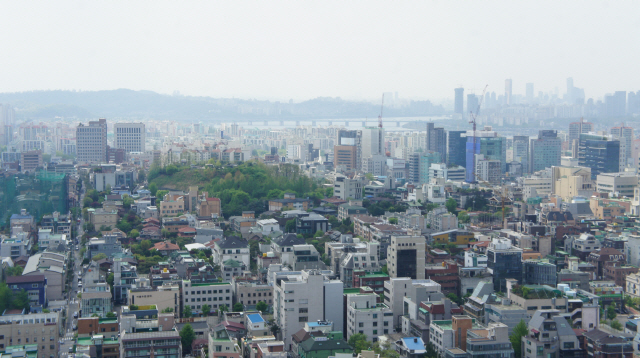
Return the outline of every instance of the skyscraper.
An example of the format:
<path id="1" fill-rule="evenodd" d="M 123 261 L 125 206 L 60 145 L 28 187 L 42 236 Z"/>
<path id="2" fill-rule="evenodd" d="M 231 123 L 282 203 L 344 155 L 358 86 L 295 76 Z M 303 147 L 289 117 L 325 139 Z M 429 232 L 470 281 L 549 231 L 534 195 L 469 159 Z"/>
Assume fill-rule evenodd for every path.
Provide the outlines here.
<path id="1" fill-rule="evenodd" d="M 384 132 L 383 128 L 375 127 L 365 127 L 362 131 L 362 149 L 361 153 L 363 161 L 374 155 L 384 155 Z"/>
<path id="2" fill-rule="evenodd" d="M 529 173 L 529 136 L 513 136 L 513 160 L 522 164 L 522 174 Z"/>
<path id="3" fill-rule="evenodd" d="M 506 79 L 505 82 L 505 105 L 510 106 L 508 105 L 512 105 L 512 80 L 510 79 Z"/>
<path id="4" fill-rule="evenodd" d="M 534 94 L 534 84 L 532 83 L 527 83 L 526 86 L 526 98 L 528 103 L 532 103 L 533 102 Z"/>
<path id="5" fill-rule="evenodd" d="M 90 121 L 88 125 L 79 124 L 76 130 L 77 154 L 77 159 L 79 163 L 107 163 L 107 123 L 105 118 L 101 118 L 97 121 Z"/>
<path id="6" fill-rule="evenodd" d="M 14 138 L 15 124 L 15 110 L 11 105 L 7 104 L 0 104 L 0 145 L 6 146 L 10 144 Z"/>
<path id="7" fill-rule="evenodd" d="M 434 123 L 430 121 L 427 125 L 427 150 L 439 153 L 440 157 L 440 162 L 442 163 L 446 162 L 446 150 L 447 146 L 446 139 L 446 131 L 442 128 L 435 128 Z"/>
<path id="8" fill-rule="evenodd" d="M 605 100 L 606 112 L 607 116 L 623 116 L 626 112 L 626 91 L 617 91 L 612 95 L 606 95 Z"/>
<path id="9" fill-rule="evenodd" d="M 621 166 L 623 167 L 628 164 L 633 164 L 633 160 L 637 160 L 637 158 L 633 158 L 632 152 L 633 150 L 633 143 L 634 137 L 633 132 L 633 128 L 629 127 L 625 127 L 623 122 L 622 126 L 616 127 L 611 128 L 610 132 L 616 139 L 620 140 L 621 144 Z M 628 163 L 629 159 L 633 159 L 630 163 Z"/>
<path id="10" fill-rule="evenodd" d="M 485 129 L 476 131 L 476 140 L 475 151 L 474 148 L 473 131 L 468 131 L 466 135 L 467 136 L 466 151 L 465 150 L 466 158 L 465 166 L 466 170 L 466 182 L 475 182 L 476 178 L 474 174 L 476 163 L 476 154 L 482 154 L 484 160 L 499 160 L 501 163 L 501 173 L 505 171 L 506 167 L 506 138 L 498 136 L 497 132 L 493 131 L 491 127 L 485 127 Z"/>
<path id="11" fill-rule="evenodd" d="M 466 145 L 467 139 L 465 135 L 466 131 L 448 131 L 448 138 L 447 165 L 458 165 L 464 167 L 466 163 L 465 156 Z"/>
<path id="12" fill-rule="evenodd" d="M 454 112 L 454 113 L 462 115 L 464 110 L 464 88 L 457 88 L 453 90 L 456 92 L 455 93 Z"/>
<path id="13" fill-rule="evenodd" d="M 586 133 L 580 135 L 579 143 L 578 158 L 579 166 L 586 167 L 591 169 L 591 176 L 593 180 L 596 180 L 598 174 L 618 172 L 620 169 L 620 141 L 609 136 Z"/>
<path id="14" fill-rule="evenodd" d="M 474 94 L 468 94 L 467 97 L 467 110 L 466 114 L 468 115 L 471 112 L 475 113 L 477 109 L 479 101 L 476 95 Z"/>
<path id="15" fill-rule="evenodd" d="M 145 152 L 146 135 L 145 124 L 143 123 L 116 123 L 114 126 L 114 148 L 119 149 L 124 149 L 127 153 L 136 152 Z"/>
<path id="16" fill-rule="evenodd" d="M 562 144 L 561 140 L 557 135 L 557 131 L 553 130 L 540 130 L 537 139 L 531 139 L 531 156 L 529 168 L 531 168 L 531 172 L 533 172 L 554 166 L 559 166 L 561 162 L 561 151 Z"/>
<path id="17" fill-rule="evenodd" d="M 580 134 L 585 133 L 594 132 L 594 124 L 590 122 L 584 122 L 582 119 L 578 122 L 574 122 L 570 123 L 569 128 L 569 138 L 568 136 L 569 144 L 569 149 L 573 148 L 574 141 L 579 140 Z"/>
<path id="18" fill-rule="evenodd" d="M 355 169 L 361 170 L 362 166 L 362 131 L 352 130 L 339 130 L 337 134 L 337 146 L 355 146 L 356 148 Z M 335 152 L 334 155 L 335 158 Z"/>

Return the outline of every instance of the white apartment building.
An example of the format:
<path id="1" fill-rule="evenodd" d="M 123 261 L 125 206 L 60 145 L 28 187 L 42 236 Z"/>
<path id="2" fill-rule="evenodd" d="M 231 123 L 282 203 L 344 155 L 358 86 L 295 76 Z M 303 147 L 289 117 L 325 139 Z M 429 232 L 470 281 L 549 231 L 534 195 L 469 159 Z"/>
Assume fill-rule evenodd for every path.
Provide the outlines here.
<path id="1" fill-rule="evenodd" d="M 234 236 L 229 236 L 216 243 L 213 249 L 214 264 L 220 264 L 230 259 L 236 260 L 241 262 L 248 267 L 250 266 L 250 248 L 247 240 L 245 239 Z"/>
<path id="2" fill-rule="evenodd" d="M 183 280 L 183 294 L 182 298 L 183 302 L 183 309 L 189 306 L 193 314 L 198 314 L 202 313 L 202 306 L 206 304 L 210 307 L 212 313 L 216 311 L 223 305 L 226 305 L 228 309 L 232 309 L 232 302 L 233 292 L 231 283 L 226 282 L 212 283 L 193 283 L 189 280 Z"/>
<path id="3" fill-rule="evenodd" d="M 391 236 L 391 241 L 390 245 L 387 249 L 387 261 L 389 276 L 393 278 L 402 277 L 409 277 L 415 279 L 425 279 L 425 251 L 426 241 L 424 236 L 416 235 L 410 232 L 408 236 Z"/>
<path id="4" fill-rule="evenodd" d="M 114 123 L 114 148 L 123 149 L 127 152 L 144 152 L 145 150 L 146 132 L 144 123 Z"/>
<path id="5" fill-rule="evenodd" d="M 596 191 L 602 193 L 609 193 L 609 195 L 621 197 L 625 196 L 630 198 L 634 197 L 634 190 L 638 185 L 638 177 L 635 173 L 629 172 L 621 172 L 617 173 L 604 173 L 597 175 Z"/>
<path id="6" fill-rule="evenodd" d="M 393 313 L 389 307 L 383 303 L 377 303 L 378 294 L 373 293 L 369 294 L 347 294 L 347 331 L 345 334 L 346 340 L 354 334 L 361 333 L 365 334 L 369 340 L 376 342 L 378 336 L 388 334 L 393 332 Z"/>
<path id="7" fill-rule="evenodd" d="M 484 155 L 476 155 L 476 174 L 480 181 L 481 180 L 487 182 L 491 184 L 499 184 L 501 177 L 501 161 L 497 160 L 492 160 L 484 159 Z"/>
<path id="8" fill-rule="evenodd" d="M 487 255 L 476 252 L 470 251 L 465 251 L 464 260 L 464 267 L 487 267 Z"/>
<path id="9" fill-rule="evenodd" d="M 281 329 L 281 336 L 287 350 L 291 349 L 291 335 L 303 328 L 306 322 L 325 321 L 331 321 L 335 327 L 343 327 L 343 283 L 338 280 L 330 280 L 318 270 L 306 270 L 299 272 L 283 272 L 276 274 L 274 285 L 274 316 L 276 323 Z"/>
<path id="10" fill-rule="evenodd" d="M 387 281 L 384 282 L 384 302 L 386 306 L 390 308 L 393 314 L 393 326 L 399 328 L 401 327 L 401 322 L 400 318 L 404 315 L 404 298 L 414 292 L 420 291 L 416 289 L 427 292 L 425 293 L 440 294 L 436 297 L 442 297 L 440 284 L 430 279 L 414 280 L 407 277 L 401 277 L 399 278 L 391 278 Z M 422 300 L 430 300 L 425 298 Z"/>
<path id="11" fill-rule="evenodd" d="M 636 235 L 626 235 L 627 241 L 625 244 L 624 251 L 625 256 L 626 254 L 627 263 L 637 267 L 640 263 L 640 236 Z"/>
<path id="12" fill-rule="evenodd" d="M 90 121 L 88 125 L 79 124 L 76 130 L 76 146 L 78 163 L 105 163 L 107 160 L 107 124 L 106 119 L 102 118 L 97 121 Z"/>
<path id="13" fill-rule="evenodd" d="M 338 175 L 334 182 L 334 196 L 335 196 L 343 200 L 354 199 L 362 199 L 363 189 L 364 185 L 362 181 L 358 179 L 351 179 L 346 177 L 342 175 Z"/>
<path id="14" fill-rule="evenodd" d="M 445 181 L 465 181 L 465 168 L 461 166 L 448 167 L 446 163 L 431 163 L 429 170 L 429 178 L 444 178 Z"/>

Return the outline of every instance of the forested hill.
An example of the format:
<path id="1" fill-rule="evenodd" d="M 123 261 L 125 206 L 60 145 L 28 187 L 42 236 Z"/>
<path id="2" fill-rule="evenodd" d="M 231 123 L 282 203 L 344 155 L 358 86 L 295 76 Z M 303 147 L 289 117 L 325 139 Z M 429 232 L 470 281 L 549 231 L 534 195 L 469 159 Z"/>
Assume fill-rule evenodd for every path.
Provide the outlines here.
<path id="1" fill-rule="evenodd" d="M 283 198 L 285 192 L 293 192 L 300 198 L 310 198 L 318 202 L 330 193 L 324 189 L 300 171 L 299 167 L 292 165 L 269 166 L 256 162 L 247 162 L 236 166 L 228 166 L 218 165 L 211 168 L 195 169 L 170 165 L 164 168 L 155 167 L 150 170 L 148 179 L 150 190 L 157 196 L 161 197 L 163 189 L 175 189 L 186 190 L 189 185 L 198 185 L 200 190 L 208 192 L 210 196 L 220 198 L 224 216 L 228 218 L 230 216 L 241 215 L 242 211 L 255 211 L 256 216 L 267 210 L 266 203 L 268 199 Z"/>
<path id="2" fill-rule="evenodd" d="M 379 104 L 362 101 L 349 101 L 338 98 L 323 97 L 296 103 L 290 103 L 240 99 L 165 95 L 150 91 L 136 91 L 125 89 L 100 91 L 64 91 L 60 90 L 0 93 L 0 103 L 9 103 L 15 107 L 17 119 L 50 119 L 56 116 L 68 118 L 86 119 L 99 117 L 137 119 L 163 119 L 183 121 L 221 120 L 232 119 L 251 119 L 342 118 L 376 118 L 380 110 Z M 391 117 L 437 115 L 444 114 L 442 106 L 434 106 L 428 101 L 410 101 L 407 106 L 400 108 L 385 108 L 385 115 Z"/>

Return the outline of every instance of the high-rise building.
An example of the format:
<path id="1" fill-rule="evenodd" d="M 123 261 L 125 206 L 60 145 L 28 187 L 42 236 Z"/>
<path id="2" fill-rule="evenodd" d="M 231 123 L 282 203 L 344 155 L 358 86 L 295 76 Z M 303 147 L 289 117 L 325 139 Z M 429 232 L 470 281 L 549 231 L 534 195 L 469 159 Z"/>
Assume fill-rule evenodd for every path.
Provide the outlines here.
<path id="1" fill-rule="evenodd" d="M 343 329 L 343 283 L 339 280 L 331 280 L 317 270 L 304 270 L 300 272 L 283 271 L 275 274 L 274 295 L 274 318 L 276 323 L 281 329 L 282 338 L 287 348 L 291 343 L 291 336 L 303 328 L 306 322 L 328 321 L 332 322 L 335 329 Z"/>
<path id="2" fill-rule="evenodd" d="M 415 184 L 424 184 L 429 182 L 430 176 L 430 170 L 431 164 L 440 163 L 440 154 L 436 152 L 430 151 L 425 152 L 416 152 L 409 155 L 409 182 Z"/>
<path id="3" fill-rule="evenodd" d="M 624 165 L 631 164 L 635 167 L 634 162 L 639 158 L 633 158 L 632 152 L 633 150 L 633 141 L 634 139 L 633 128 L 629 127 L 625 127 L 624 124 L 622 126 L 616 127 L 611 128 L 610 132 L 615 138 L 620 140 L 621 144 L 621 161 Z"/>
<path id="4" fill-rule="evenodd" d="M 493 131 L 491 127 L 487 126 L 484 130 L 477 130 L 475 134 L 475 149 L 474 146 L 474 135 L 473 131 L 468 131 L 466 135 L 467 139 L 465 155 L 466 155 L 465 167 L 467 172 L 466 177 L 466 182 L 475 182 L 476 178 L 474 174 L 476 163 L 475 164 L 477 154 L 482 154 L 484 160 L 499 160 L 501 163 L 501 174 L 506 170 L 506 138 L 498 136 L 497 132 Z"/>
<path id="5" fill-rule="evenodd" d="M 488 246 L 487 253 L 487 268 L 489 272 L 493 277 L 494 291 L 506 292 L 506 278 L 517 279 L 519 283 L 522 281 L 522 249 L 512 246 L 511 241 L 506 238 L 494 238 Z"/>
<path id="6" fill-rule="evenodd" d="M 590 122 L 584 122 L 581 118 L 581 121 L 577 122 L 570 123 L 569 128 L 569 135 L 568 139 L 569 143 L 569 149 L 573 148 L 574 141 L 579 140 L 580 134 L 585 133 L 594 132 L 594 124 Z"/>
<path id="7" fill-rule="evenodd" d="M 448 131 L 448 137 L 447 164 L 452 165 L 465 166 L 466 162 L 465 157 L 466 144 L 467 140 L 466 135 L 466 131 Z"/>
<path id="8" fill-rule="evenodd" d="M 346 169 L 350 171 L 357 169 L 357 147 L 354 145 L 335 145 L 334 148 L 334 166 L 344 165 Z"/>
<path id="9" fill-rule="evenodd" d="M 434 123 L 430 122 L 427 125 L 427 150 L 439 153 L 440 155 L 440 162 L 446 162 L 446 154 L 447 144 L 446 131 L 442 128 L 435 128 Z"/>
<path id="10" fill-rule="evenodd" d="M 485 159 L 484 155 L 480 154 L 476 156 L 476 166 L 475 173 L 478 180 L 492 184 L 500 184 L 501 174 L 501 163 L 499 160 Z"/>
<path id="11" fill-rule="evenodd" d="M 531 139 L 531 151 L 529 168 L 531 168 L 531 172 L 535 172 L 547 168 L 560 165 L 561 159 L 562 143 L 561 139 L 557 136 L 557 131 L 553 130 L 540 130 L 539 132 L 538 139 Z"/>
<path id="12" fill-rule="evenodd" d="M 523 174 L 525 173 L 529 173 L 529 136 L 513 136 L 513 160 L 522 164 L 522 170 Z"/>
<path id="13" fill-rule="evenodd" d="M 455 92 L 454 113 L 462 115 L 464 111 L 464 88 L 457 88 L 454 90 Z"/>
<path id="14" fill-rule="evenodd" d="M 88 125 L 79 124 L 76 130 L 76 141 L 77 159 L 79 163 L 103 163 L 107 162 L 107 120 L 101 117 L 98 121 L 90 121 Z"/>
<path id="15" fill-rule="evenodd" d="M 144 123 L 116 123 L 114 126 L 114 148 L 119 149 L 124 149 L 127 153 L 136 152 L 145 152 L 146 132 Z"/>
<path id="16" fill-rule="evenodd" d="M 362 129 L 361 160 L 363 162 L 371 157 L 375 155 L 385 155 L 384 146 L 384 129 L 377 127 L 366 127 Z"/>
<path id="17" fill-rule="evenodd" d="M 6 146 L 10 144 L 14 140 L 15 122 L 15 111 L 13 107 L 7 104 L 0 104 L 0 145 Z"/>
<path id="18" fill-rule="evenodd" d="M 626 112 L 626 91 L 617 91 L 612 95 L 605 95 L 605 100 L 606 116 L 623 116 Z"/>
<path id="19" fill-rule="evenodd" d="M 505 99 L 505 105 L 510 106 L 508 105 L 512 105 L 512 79 L 506 79 L 505 82 L 505 96 L 504 101 Z"/>
<path id="20" fill-rule="evenodd" d="M 532 83 L 527 83 L 526 86 L 526 98 L 528 103 L 532 103 L 534 98 L 534 84 Z"/>
<path id="21" fill-rule="evenodd" d="M 636 92 L 638 93 L 630 92 L 628 93 L 627 106 L 627 113 L 631 114 L 635 114 L 640 113 L 640 91 Z"/>
<path id="22" fill-rule="evenodd" d="M 343 146 L 355 146 L 356 148 L 355 169 L 360 170 L 362 166 L 362 131 L 341 129 L 337 133 L 337 140 L 336 145 Z"/>
<path id="23" fill-rule="evenodd" d="M 466 113 L 467 115 L 471 112 L 475 113 L 478 107 L 479 101 L 478 97 L 474 94 L 468 94 L 467 97 L 467 109 Z"/>
<path id="24" fill-rule="evenodd" d="M 405 277 L 409 277 L 413 279 L 425 279 L 425 248 L 426 242 L 423 236 L 418 235 L 412 236 L 391 236 L 391 243 L 387 250 L 387 259 L 389 276 L 392 278 Z"/>
<path id="25" fill-rule="evenodd" d="M 591 169 L 591 179 L 595 180 L 598 174 L 619 172 L 620 168 L 620 141 L 610 136 L 584 133 L 580 135 L 578 154 L 578 162 L 580 167 L 586 167 Z"/>

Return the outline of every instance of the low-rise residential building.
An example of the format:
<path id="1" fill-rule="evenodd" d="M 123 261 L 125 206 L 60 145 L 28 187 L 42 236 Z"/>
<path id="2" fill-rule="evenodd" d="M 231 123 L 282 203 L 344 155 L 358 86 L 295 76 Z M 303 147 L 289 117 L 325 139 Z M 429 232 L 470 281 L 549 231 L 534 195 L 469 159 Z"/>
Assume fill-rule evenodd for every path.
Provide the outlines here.
<path id="1" fill-rule="evenodd" d="M 76 354 L 87 356 L 91 358 L 120 358 L 120 341 L 115 337 L 108 338 L 101 334 L 97 334 L 90 337 L 79 337 L 76 342 Z"/>
<path id="2" fill-rule="evenodd" d="M 117 338 L 120 333 L 118 319 L 116 318 L 85 317 L 80 317 L 77 321 L 77 332 L 79 337 L 91 337 L 95 335 L 101 335 L 110 340 L 114 338 Z"/>
<path id="3" fill-rule="evenodd" d="M 21 345 L 37 345 L 37 357 L 52 358 L 58 358 L 60 350 L 59 338 L 64 331 L 61 320 L 60 312 L 40 313 L 34 313 L 26 314 L 23 310 L 15 309 L 11 310 L 7 308 L 0 317 L 0 346 L 7 354 L 7 349 L 12 346 Z"/>
<path id="4" fill-rule="evenodd" d="M 379 298 L 377 293 L 363 294 L 346 294 L 347 306 L 347 332 L 346 337 L 349 338 L 354 334 L 361 333 L 366 335 L 366 337 L 376 343 L 378 335 L 386 335 L 393 331 L 393 313 L 390 308 L 383 303 L 376 303 Z"/>
<path id="5" fill-rule="evenodd" d="M 46 288 L 46 279 L 44 274 L 35 274 L 34 275 L 18 276 L 7 276 L 5 280 L 8 287 L 16 294 L 23 290 L 27 291 L 30 305 L 46 307 L 47 303 Z"/>
<path id="6" fill-rule="evenodd" d="M 178 216 L 184 213 L 185 207 L 185 196 L 180 194 L 175 194 L 167 193 L 162 200 L 159 205 L 159 213 L 160 217 Z"/>
<path id="7" fill-rule="evenodd" d="M 331 229 L 331 225 L 328 220 L 324 216 L 313 213 L 311 213 L 307 216 L 300 216 L 296 218 L 296 234 L 314 234 L 318 232 L 322 232 L 325 233 Z"/>
<path id="8" fill-rule="evenodd" d="M 636 273 L 632 273 L 626 277 L 625 288 L 625 294 L 631 296 L 635 298 L 640 298 L 640 274 Z"/>
<path id="9" fill-rule="evenodd" d="M 356 217 L 368 215 L 367 209 L 361 206 L 357 205 L 353 205 L 350 203 L 346 203 L 338 206 L 338 220 L 344 220 L 348 218 L 352 219 Z"/>
<path id="10" fill-rule="evenodd" d="M 228 236 L 219 241 L 215 242 L 215 245 L 213 249 L 213 259 L 214 263 L 219 265 L 230 259 L 242 262 L 245 266 L 249 267 L 250 263 L 250 249 L 248 241 L 243 238 L 235 236 Z"/>
<path id="11" fill-rule="evenodd" d="M 135 333 L 123 332 L 120 339 L 120 357 L 135 357 L 144 354 L 144 356 L 153 357 L 164 355 L 168 358 L 182 358 L 182 347 L 181 338 L 177 330 L 171 330 L 165 331 L 156 331 Z"/>
<path id="12" fill-rule="evenodd" d="M 118 221 L 118 210 L 105 210 L 101 208 L 96 209 L 88 209 L 89 219 L 89 223 L 93 224 L 96 229 L 98 229 L 103 226 L 115 227 Z"/>
<path id="13" fill-rule="evenodd" d="M 233 295 L 231 284 L 227 282 L 207 283 L 193 283 L 189 280 L 184 280 L 182 284 L 183 290 L 183 294 L 182 298 L 183 302 L 183 307 L 189 306 L 191 310 L 194 314 L 201 314 L 203 305 L 208 305 L 212 312 L 216 312 L 222 305 L 226 305 L 227 308 L 231 308 Z"/>
<path id="14" fill-rule="evenodd" d="M 234 280 L 233 284 L 234 290 L 234 304 L 239 302 L 245 306 L 255 306 L 258 302 L 262 301 L 271 306 L 273 305 L 273 287 L 268 285 L 252 282 L 247 282 L 239 280 Z"/>
<path id="15" fill-rule="evenodd" d="M 82 317 L 90 317 L 96 313 L 99 317 L 106 317 L 106 313 L 112 312 L 112 294 L 109 285 L 104 283 L 91 287 L 84 287 L 81 297 L 81 301 Z"/>
<path id="16" fill-rule="evenodd" d="M 582 349 L 580 342 L 575 332 L 565 318 L 559 315 L 560 311 L 547 309 L 535 312 L 528 325 L 528 334 L 522 338 L 522 357 L 533 358 L 542 356 L 573 357 L 583 356 Z"/>

